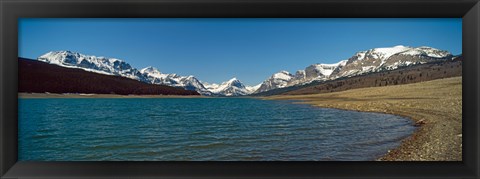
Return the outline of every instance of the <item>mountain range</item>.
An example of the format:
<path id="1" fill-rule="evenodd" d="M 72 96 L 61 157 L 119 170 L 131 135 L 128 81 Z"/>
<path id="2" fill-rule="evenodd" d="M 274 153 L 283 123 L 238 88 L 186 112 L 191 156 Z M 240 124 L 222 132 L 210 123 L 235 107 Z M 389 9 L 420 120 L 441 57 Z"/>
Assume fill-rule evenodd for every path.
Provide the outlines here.
<path id="1" fill-rule="evenodd" d="M 18 76 L 18 92 L 29 93 L 63 93 L 86 94 L 107 94 L 130 95 L 201 95 L 197 92 L 169 86 L 165 85 L 159 85 L 151 84 L 128 78 L 116 75 L 109 75 L 91 72 L 76 68 L 67 68 L 30 59 L 18 58 L 18 67 L 19 71 Z"/>
<path id="2" fill-rule="evenodd" d="M 264 92 L 271 90 L 276 89 L 307 84 L 317 81 L 326 81 L 344 77 L 350 77 L 368 73 L 392 70 L 402 67 L 441 61 L 454 59 L 452 58 L 456 57 L 447 51 L 424 46 L 420 47 L 411 47 L 399 45 L 394 47 L 376 48 L 358 52 L 348 59 L 332 64 L 313 64 L 293 74 L 283 70 L 272 75 L 260 84 L 253 86 L 245 86 L 238 78 L 233 78 L 220 84 L 203 82 L 193 76 L 182 76 L 175 74 L 168 74 L 160 72 L 157 68 L 150 66 L 139 70 L 122 60 L 114 58 L 98 57 L 70 51 L 55 51 L 49 52 L 37 58 L 37 60 L 69 68 L 79 68 L 87 71 L 104 74 L 125 77 L 151 84 L 158 84 L 183 88 L 187 90 L 193 90 L 203 95 L 212 96 L 240 96 Z"/>

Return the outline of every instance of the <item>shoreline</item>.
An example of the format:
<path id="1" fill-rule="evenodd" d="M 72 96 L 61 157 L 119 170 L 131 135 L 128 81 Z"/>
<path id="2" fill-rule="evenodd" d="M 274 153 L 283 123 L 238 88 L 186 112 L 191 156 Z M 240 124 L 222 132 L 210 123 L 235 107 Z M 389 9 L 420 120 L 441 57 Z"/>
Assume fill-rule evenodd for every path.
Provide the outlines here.
<path id="1" fill-rule="evenodd" d="M 18 98 L 21 99 L 36 99 L 57 98 L 209 98 L 208 96 L 194 95 L 129 95 L 107 94 L 82 94 L 66 93 L 62 94 L 54 93 L 18 93 Z"/>
<path id="2" fill-rule="evenodd" d="M 401 144 L 396 148 L 386 151 L 384 155 L 376 160 L 385 161 L 462 161 L 462 91 L 462 76 L 409 84 L 380 87 L 363 88 L 337 92 L 319 94 L 299 95 L 279 95 L 259 98 L 267 100 L 301 100 L 295 103 L 309 104 L 316 107 L 331 108 L 364 112 L 373 112 L 389 114 L 405 117 L 413 121 L 418 128 L 409 136 L 401 140 Z"/>
<path id="3" fill-rule="evenodd" d="M 384 155 L 377 159 L 381 161 L 462 161 L 462 77 L 453 77 L 448 78 L 402 85 L 362 88 L 329 93 L 302 95 L 282 95 L 263 97 L 252 97 L 264 100 L 296 100 L 292 103 L 308 104 L 316 107 L 331 108 L 364 112 L 370 112 L 390 114 L 407 118 L 413 121 L 418 128 L 409 136 L 401 140 L 398 147 L 385 151 Z M 125 95 L 103 94 L 64 94 L 42 93 L 18 93 L 18 99 L 67 98 L 211 98 L 213 97 L 199 96 L 155 95 Z"/>

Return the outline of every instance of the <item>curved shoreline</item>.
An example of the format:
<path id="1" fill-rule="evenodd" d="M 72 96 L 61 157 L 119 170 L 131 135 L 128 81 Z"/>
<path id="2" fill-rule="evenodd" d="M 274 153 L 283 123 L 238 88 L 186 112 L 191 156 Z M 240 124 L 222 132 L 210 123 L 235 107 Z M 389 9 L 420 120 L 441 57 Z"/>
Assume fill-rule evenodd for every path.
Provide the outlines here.
<path id="1" fill-rule="evenodd" d="M 413 133 L 406 137 L 400 140 L 400 144 L 398 147 L 385 151 L 388 152 L 375 160 L 378 161 L 399 161 L 398 157 L 394 156 L 390 156 L 392 155 L 396 155 L 395 153 L 401 152 L 402 149 L 401 149 L 403 145 L 406 145 L 404 143 L 408 142 L 408 140 L 414 140 L 411 138 L 415 138 L 413 136 L 419 134 L 417 134 L 422 127 L 424 126 L 416 123 L 420 120 L 418 119 L 413 118 L 410 116 L 402 115 L 394 113 L 381 112 L 373 111 L 366 111 L 354 109 L 345 108 L 333 107 L 328 107 L 320 106 L 313 104 L 312 104 L 307 101 L 302 101 L 304 102 L 297 102 L 295 103 L 302 104 L 309 104 L 313 106 L 318 107 L 329 109 L 334 109 L 352 111 L 360 112 L 375 113 L 386 114 L 398 116 L 405 118 L 415 123 L 413 126 L 418 127 Z"/>
<path id="2" fill-rule="evenodd" d="M 462 161 L 462 113 L 461 109 L 462 101 L 462 77 L 454 77 L 449 78 L 429 81 L 411 84 L 391 86 L 366 88 L 330 93 L 306 95 L 281 95 L 261 98 L 272 100 L 299 100 L 304 101 L 302 103 L 324 108 L 334 108 L 338 109 L 391 114 L 408 118 L 414 121 L 418 127 L 412 135 L 402 140 L 400 146 L 396 148 L 386 152 L 386 154 L 378 159 L 386 161 Z"/>

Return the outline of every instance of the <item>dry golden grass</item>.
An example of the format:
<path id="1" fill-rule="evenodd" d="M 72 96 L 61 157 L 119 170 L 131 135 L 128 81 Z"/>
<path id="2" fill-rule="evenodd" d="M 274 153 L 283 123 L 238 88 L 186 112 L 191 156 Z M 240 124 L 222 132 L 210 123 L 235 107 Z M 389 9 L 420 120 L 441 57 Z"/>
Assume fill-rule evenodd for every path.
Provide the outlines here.
<path id="1" fill-rule="evenodd" d="M 304 100 L 305 103 L 320 107 L 333 108 L 362 111 L 388 113 L 408 117 L 415 121 L 420 126 L 413 135 L 402 141 L 401 146 L 388 152 L 381 160 L 422 161 L 462 161 L 462 77 L 453 77 L 449 78 L 411 84 L 391 86 L 355 89 L 346 91 L 330 93 L 306 95 L 282 95 L 267 97 L 263 99 L 286 100 Z"/>

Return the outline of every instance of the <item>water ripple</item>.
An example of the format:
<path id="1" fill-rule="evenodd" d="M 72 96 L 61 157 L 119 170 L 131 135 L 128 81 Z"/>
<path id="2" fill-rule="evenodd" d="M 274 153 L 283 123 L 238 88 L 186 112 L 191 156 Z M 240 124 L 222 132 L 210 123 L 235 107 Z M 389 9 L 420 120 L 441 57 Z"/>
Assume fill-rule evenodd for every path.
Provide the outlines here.
<path id="1" fill-rule="evenodd" d="M 392 148 L 398 146 L 400 141 L 415 130 L 410 120 L 401 117 L 384 114 L 318 108 L 303 104 L 294 104 L 290 101 L 270 101 L 245 98 L 201 98 L 185 99 L 165 98 L 163 99 L 19 99 L 19 160 L 50 161 L 158 161 L 185 160 L 202 161 L 206 160 L 227 161 L 254 161 L 258 160 L 271 161 L 287 161 L 373 160 Z"/>

